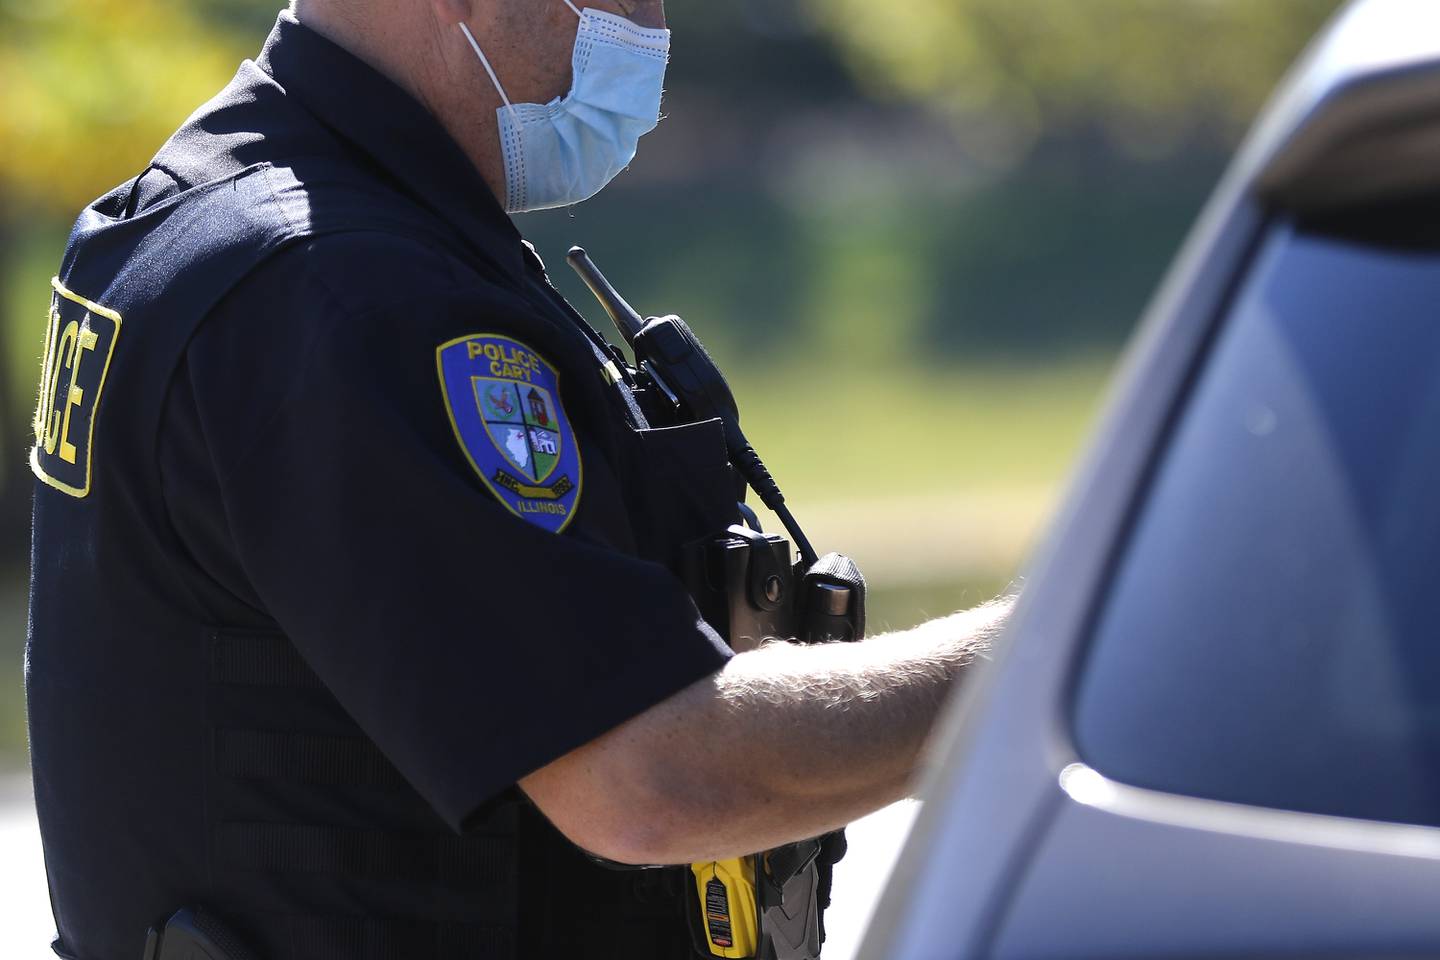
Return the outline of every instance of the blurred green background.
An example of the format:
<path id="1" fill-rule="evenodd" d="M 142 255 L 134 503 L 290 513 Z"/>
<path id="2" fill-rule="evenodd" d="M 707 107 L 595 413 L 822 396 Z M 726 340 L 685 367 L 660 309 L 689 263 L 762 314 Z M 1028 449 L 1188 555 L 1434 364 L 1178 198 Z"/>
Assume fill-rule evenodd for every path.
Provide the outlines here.
<path id="1" fill-rule="evenodd" d="M 572 209 L 520 217 L 565 294 L 598 322 L 604 321 L 562 262 L 569 243 L 583 243 L 642 313 L 683 313 L 727 367 L 740 397 L 747 427 L 819 546 L 852 552 L 874 581 L 873 618 L 897 627 L 983 599 L 1012 579 L 1083 441 L 1117 352 L 1250 118 L 1337 0 L 913 0 L 894 6 L 869 0 L 670 0 L 674 48 L 663 122 L 630 170 L 597 199 Z M 29 500 L 28 430 L 51 277 L 75 212 L 91 199 L 140 170 L 169 132 L 258 48 L 280 5 L 276 0 L 0 0 L 0 769 L 24 764 L 22 669 Z"/>

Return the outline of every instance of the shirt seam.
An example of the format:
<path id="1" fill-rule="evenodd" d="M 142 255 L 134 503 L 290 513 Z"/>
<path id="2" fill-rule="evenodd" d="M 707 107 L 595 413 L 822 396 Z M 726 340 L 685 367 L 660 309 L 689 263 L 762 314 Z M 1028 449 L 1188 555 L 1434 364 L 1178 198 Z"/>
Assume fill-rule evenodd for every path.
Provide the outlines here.
<path id="1" fill-rule="evenodd" d="M 177 545 L 184 559 L 184 564 L 167 554 L 169 564 L 184 585 L 184 590 L 202 621 L 213 622 L 218 619 L 216 611 L 190 582 L 191 570 L 184 568 L 186 564 L 224 592 L 246 606 L 252 606 L 225 587 L 198 560 L 177 525 L 166 483 L 166 472 L 162 452 L 169 435 L 165 425 L 172 419 L 174 396 L 183 369 L 188 380 L 188 366 L 182 354 L 181 363 L 177 364 L 170 377 L 161 406 L 156 435 L 158 439 L 154 449 L 158 499 L 165 529 L 165 535 Z M 205 442 L 206 459 L 213 465 L 215 459 L 209 453 L 209 443 Z"/>

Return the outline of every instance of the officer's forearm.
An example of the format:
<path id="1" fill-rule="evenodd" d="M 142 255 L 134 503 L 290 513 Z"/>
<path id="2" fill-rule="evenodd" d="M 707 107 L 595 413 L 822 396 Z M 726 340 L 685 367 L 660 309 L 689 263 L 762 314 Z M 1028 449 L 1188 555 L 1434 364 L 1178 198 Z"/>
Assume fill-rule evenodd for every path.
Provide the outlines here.
<path id="1" fill-rule="evenodd" d="M 920 752 L 955 681 L 987 646 L 1009 612 L 1008 599 L 932 622 L 914 630 L 875 638 L 861 643 L 809 647 L 780 643 L 735 658 L 714 680 L 719 734 L 694 744 L 705 753 L 746 770 L 730 796 L 705 795 L 714 799 L 708 820 L 717 826 L 711 835 L 721 855 L 747 852 L 831 830 L 906 795 L 913 783 Z"/>
<path id="2" fill-rule="evenodd" d="M 813 646 L 777 643 L 735 658 L 715 679 L 720 701 L 735 728 L 744 730 L 745 750 L 752 758 L 770 760 L 773 789 L 787 794 L 825 796 L 847 786 L 868 790 L 888 781 L 902 791 L 914 774 L 918 754 L 957 678 L 985 649 L 1010 608 L 1006 600 L 936 620 L 912 630 L 876 637 L 862 643 Z"/>
<path id="3" fill-rule="evenodd" d="M 746 854 L 829 831 L 905 796 L 913 780 L 920 751 L 956 678 L 982 653 L 1009 613 L 1008 599 L 902 632 L 853 644 L 814 646 L 776 644 L 735 657 L 725 668 L 521 782 L 523 787 L 567 836 L 596 853 L 629 863 L 692 862 Z"/>

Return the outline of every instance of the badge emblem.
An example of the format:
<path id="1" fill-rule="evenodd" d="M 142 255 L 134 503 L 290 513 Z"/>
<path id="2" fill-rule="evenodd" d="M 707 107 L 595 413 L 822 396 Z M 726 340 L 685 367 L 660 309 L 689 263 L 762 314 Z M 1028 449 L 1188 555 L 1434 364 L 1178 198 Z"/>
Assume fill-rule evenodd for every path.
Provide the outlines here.
<path id="1" fill-rule="evenodd" d="M 507 508 L 522 518 L 557 533 L 564 529 L 572 518 L 581 492 L 583 469 L 575 437 L 560 401 L 558 372 L 549 362 L 521 342 L 496 334 L 476 334 L 450 341 L 437 348 L 437 365 L 443 397 L 458 441 L 478 475 Z"/>

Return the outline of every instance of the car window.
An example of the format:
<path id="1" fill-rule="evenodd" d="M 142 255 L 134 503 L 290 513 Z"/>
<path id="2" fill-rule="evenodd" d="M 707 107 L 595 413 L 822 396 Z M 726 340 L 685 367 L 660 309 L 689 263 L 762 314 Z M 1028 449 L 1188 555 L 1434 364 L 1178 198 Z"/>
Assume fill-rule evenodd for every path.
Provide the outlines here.
<path id="1" fill-rule="evenodd" d="M 1434 207 L 1412 208 L 1305 227 L 1279 223 L 1262 244 L 1171 436 L 1117 566 L 1076 691 L 1074 722 L 1077 745 L 1087 763 L 1116 780 L 1168 791 L 1266 806 L 1440 826 L 1440 256 Z"/>

